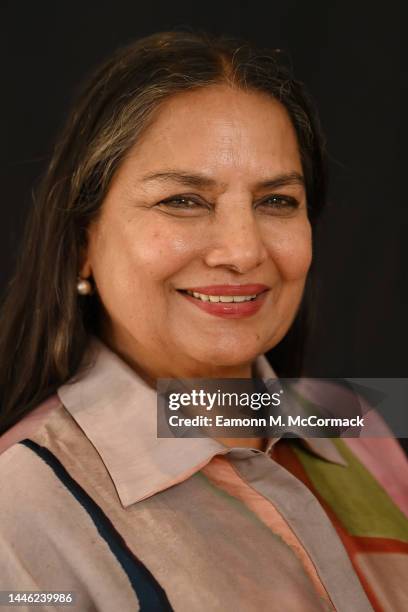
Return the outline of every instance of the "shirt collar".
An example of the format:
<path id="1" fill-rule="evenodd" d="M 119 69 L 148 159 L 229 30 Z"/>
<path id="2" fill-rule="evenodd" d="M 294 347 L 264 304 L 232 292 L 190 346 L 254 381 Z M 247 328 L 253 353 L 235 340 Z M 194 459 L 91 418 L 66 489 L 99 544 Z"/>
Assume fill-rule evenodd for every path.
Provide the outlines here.
<path id="1" fill-rule="evenodd" d="M 157 405 L 156 392 L 116 354 L 97 338 L 93 336 L 81 368 L 76 376 L 57 390 L 63 404 L 98 452 L 112 479 L 121 502 L 124 507 L 147 498 L 158 492 L 181 482 L 201 469 L 216 455 L 230 453 L 232 449 L 211 438 L 157 438 Z M 313 453 L 330 462 L 346 465 L 336 447 L 329 438 L 302 439 L 302 443 Z M 258 378 L 276 378 L 275 374 L 264 354 L 256 357 L 254 371 Z M 269 451 L 278 438 L 271 438 L 265 453 Z M 261 452 L 246 449 L 248 453 Z"/>

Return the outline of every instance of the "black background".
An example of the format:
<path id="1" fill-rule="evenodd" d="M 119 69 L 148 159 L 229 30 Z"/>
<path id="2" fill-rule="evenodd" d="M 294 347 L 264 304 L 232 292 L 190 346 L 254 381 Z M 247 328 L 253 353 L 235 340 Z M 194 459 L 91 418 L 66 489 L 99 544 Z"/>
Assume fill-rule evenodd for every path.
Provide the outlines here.
<path id="1" fill-rule="evenodd" d="M 65 116 L 80 81 L 115 48 L 135 38 L 161 30 L 198 27 L 212 32 L 243 36 L 262 45 L 280 48 L 288 52 L 297 77 L 305 82 L 317 103 L 328 140 L 331 176 L 330 203 L 317 243 L 316 261 L 319 280 L 318 325 L 307 350 L 307 374 L 317 376 L 350 377 L 389 377 L 408 376 L 408 369 L 403 353 L 406 324 L 402 296 L 403 280 L 402 250 L 403 218 L 399 178 L 401 152 L 398 147 L 400 127 L 401 43 L 399 7 L 397 3 L 280 1 L 256 2 L 168 2 L 72 1 L 66 2 L 9 2 L 2 5 L 1 32 L 3 68 L 2 76 L 1 117 L 2 121 L 0 283 L 1 290 L 10 276 L 18 250 L 22 227 L 31 198 L 31 190 L 44 168 L 57 131 Z"/>

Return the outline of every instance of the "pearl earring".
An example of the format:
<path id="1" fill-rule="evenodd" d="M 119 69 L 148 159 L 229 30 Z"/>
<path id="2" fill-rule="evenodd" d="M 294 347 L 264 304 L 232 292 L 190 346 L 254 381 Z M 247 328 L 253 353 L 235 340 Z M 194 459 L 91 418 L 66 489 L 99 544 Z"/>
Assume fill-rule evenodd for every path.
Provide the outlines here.
<path id="1" fill-rule="evenodd" d="M 92 294 L 92 287 L 90 282 L 86 279 L 79 277 L 78 276 L 77 286 L 76 284 L 77 292 L 78 294 L 83 296 Z"/>

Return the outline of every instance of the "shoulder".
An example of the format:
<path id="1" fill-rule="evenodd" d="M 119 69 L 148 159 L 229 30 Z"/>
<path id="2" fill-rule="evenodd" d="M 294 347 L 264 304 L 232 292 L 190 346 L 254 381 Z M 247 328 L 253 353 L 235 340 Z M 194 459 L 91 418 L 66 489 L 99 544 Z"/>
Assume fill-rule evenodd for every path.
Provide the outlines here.
<path id="1" fill-rule="evenodd" d="M 53 396 L 35 409 L 1 437 L 0 472 L 0 590 L 52 590 L 56 583 L 63 590 L 76 592 L 81 601 L 78 609 L 93 609 L 87 589 L 82 586 L 82 573 L 76 570 L 82 565 L 84 575 L 92 565 L 96 539 L 96 529 L 84 505 L 73 493 L 72 480 L 66 467 L 81 454 L 78 450 L 84 442 L 82 433 L 57 396 Z M 85 555 L 89 555 L 89 561 L 84 562 Z"/>
<path id="2" fill-rule="evenodd" d="M 0 508 L 5 510 L 6 506 L 15 507 L 20 503 L 28 508 L 41 504 L 58 492 L 58 471 L 56 467 L 70 462 L 83 450 L 84 442 L 84 435 L 63 404 L 57 394 L 50 397 L 25 416 L 15 425 L 0 437 L 0 484 L 2 491 L 0 498 Z"/>
<path id="3" fill-rule="evenodd" d="M 78 457 L 82 457 L 86 441 L 82 432 L 57 396 L 53 396 L 35 409 L 1 437 L 2 452 L 0 456 L 0 547 L 8 544 L 22 554 L 41 540 L 59 539 L 68 526 L 73 529 L 80 507 L 72 494 L 70 467 L 78 462 Z M 86 473 L 80 463 L 79 477 Z"/>
<path id="4" fill-rule="evenodd" d="M 25 416 L 16 424 L 0 436 L 0 455 L 23 440 L 38 432 L 45 424 L 50 417 L 59 409 L 63 407 L 58 395 L 54 394 L 47 399 Z"/>
<path id="5" fill-rule="evenodd" d="M 115 495 L 108 471 L 100 455 L 87 434 L 66 407 L 58 390 L 58 394 L 51 396 L 0 437 L 0 517 L 3 512 L 12 514 L 15 509 L 19 507 L 19 515 L 29 515 L 33 510 L 46 507 L 48 515 L 54 509 L 60 515 L 62 505 L 67 504 L 67 497 L 72 496 L 72 488 L 95 492 L 96 487 Z M 0 531 L 6 528 L 1 520 Z"/>
<path id="6" fill-rule="evenodd" d="M 2 506 L 9 502 L 14 504 L 21 495 L 26 500 L 40 491 L 40 480 L 44 477 L 42 462 L 37 460 L 32 450 L 35 447 L 41 447 L 48 424 L 53 420 L 60 418 L 65 410 L 58 396 L 54 394 L 25 416 L 15 425 L 5 432 L 0 438 L 0 479 L 3 491 L 0 502 Z"/>

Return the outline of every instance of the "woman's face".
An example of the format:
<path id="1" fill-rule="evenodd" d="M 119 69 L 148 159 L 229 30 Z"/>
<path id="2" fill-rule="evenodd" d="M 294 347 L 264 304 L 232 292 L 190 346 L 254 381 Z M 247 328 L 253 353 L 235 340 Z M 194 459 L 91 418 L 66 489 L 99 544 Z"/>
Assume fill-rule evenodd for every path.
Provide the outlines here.
<path id="1" fill-rule="evenodd" d="M 215 85 L 203 89 L 177 94 L 163 103 L 154 121 L 131 150 L 114 177 L 98 220 L 91 225 L 86 259 L 81 271 L 83 277 L 92 274 L 104 308 L 104 337 L 111 346 L 152 377 L 246 376 L 254 358 L 277 344 L 289 329 L 299 305 L 311 259 L 311 228 L 308 220 L 302 169 L 295 132 L 285 108 L 277 101 L 260 92 L 235 90 L 223 85 Z M 194 290 L 199 296 L 186 295 L 185 290 Z M 250 301 L 243 301 L 243 295 L 257 297 Z"/>

